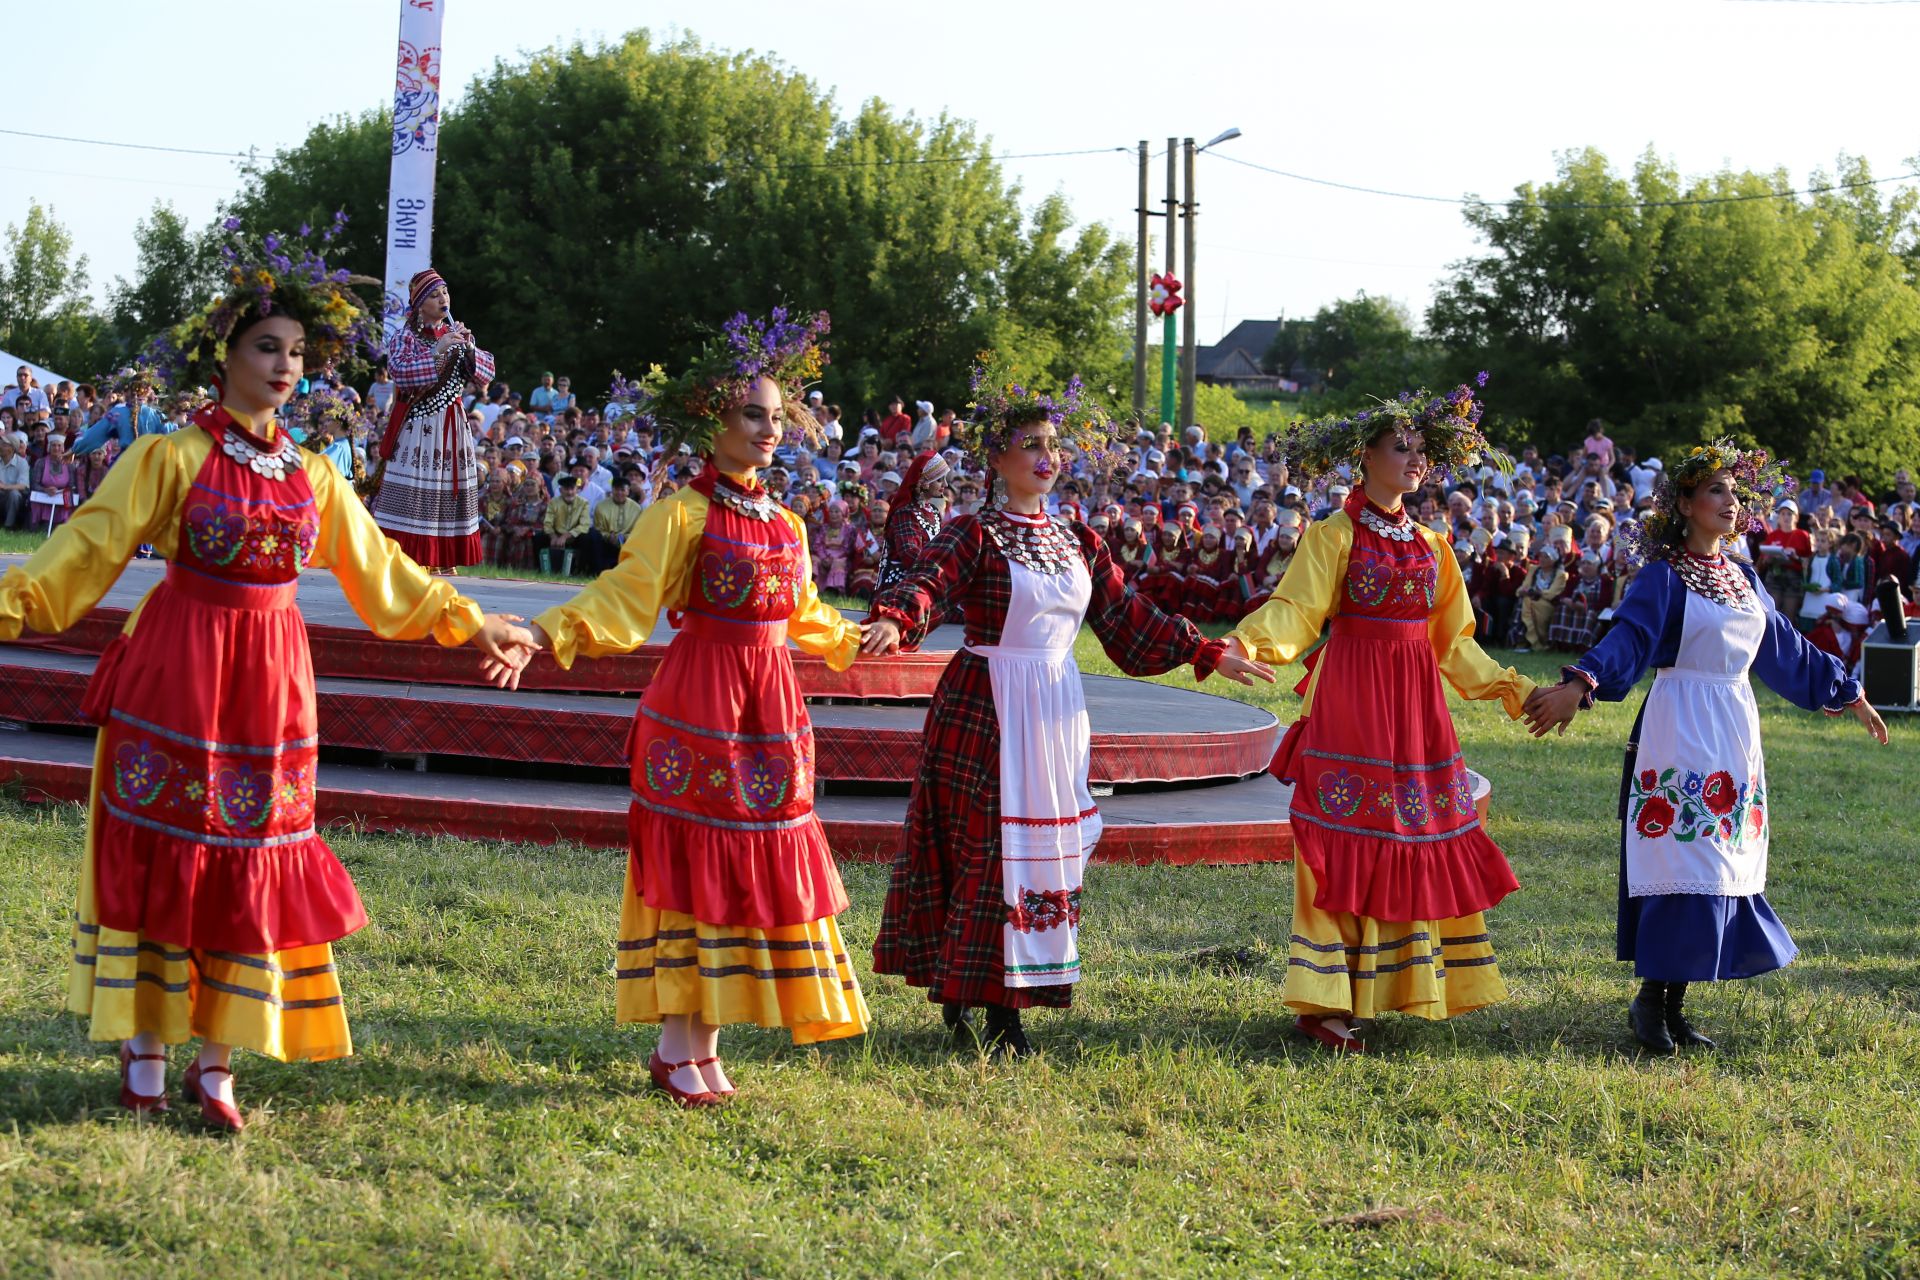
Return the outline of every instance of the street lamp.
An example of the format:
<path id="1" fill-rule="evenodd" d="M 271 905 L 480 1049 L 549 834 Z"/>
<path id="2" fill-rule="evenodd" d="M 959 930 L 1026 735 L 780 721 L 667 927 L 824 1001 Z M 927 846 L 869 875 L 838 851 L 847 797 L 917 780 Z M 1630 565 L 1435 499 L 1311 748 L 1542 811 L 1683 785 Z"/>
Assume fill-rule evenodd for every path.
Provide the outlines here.
<path id="1" fill-rule="evenodd" d="M 1195 410 L 1197 309 L 1194 300 L 1197 201 L 1195 193 L 1195 156 L 1203 151 L 1241 136 L 1240 128 L 1230 127 L 1196 149 L 1193 138 L 1187 138 L 1184 143 L 1186 201 L 1183 206 L 1187 309 L 1183 321 L 1181 372 L 1180 425 L 1181 431 L 1194 424 Z"/>

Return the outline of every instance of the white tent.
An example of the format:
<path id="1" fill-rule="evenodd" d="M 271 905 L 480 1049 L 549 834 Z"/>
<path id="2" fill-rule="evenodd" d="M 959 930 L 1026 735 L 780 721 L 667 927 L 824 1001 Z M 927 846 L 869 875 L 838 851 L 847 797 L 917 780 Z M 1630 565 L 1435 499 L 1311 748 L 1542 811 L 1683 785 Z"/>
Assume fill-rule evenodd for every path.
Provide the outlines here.
<path id="1" fill-rule="evenodd" d="M 16 386 L 16 371 L 24 364 L 30 371 L 40 387 L 51 395 L 53 387 L 63 380 L 68 380 L 64 376 L 31 361 L 16 357 L 11 353 L 0 349 L 0 388 Z"/>

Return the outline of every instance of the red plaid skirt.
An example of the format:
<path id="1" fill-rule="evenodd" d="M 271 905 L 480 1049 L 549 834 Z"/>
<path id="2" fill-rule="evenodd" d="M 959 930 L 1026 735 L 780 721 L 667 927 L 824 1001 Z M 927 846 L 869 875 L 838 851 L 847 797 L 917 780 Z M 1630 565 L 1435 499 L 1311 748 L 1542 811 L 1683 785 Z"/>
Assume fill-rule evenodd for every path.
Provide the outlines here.
<path id="1" fill-rule="evenodd" d="M 1009 988 L 1004 985 L 1003 929 L 1007 913 L 1002 882 L 1000 821 L 999 730 L 987 660 L 963 649 L 950 663 L 935 693 L 925 726 L 923 754 L 912 793 L 903 841 L 894 864 L 881 927 L 873 949 L 875 973 L 900 975 L 912 986 L 927 988 L 930 1001 L 1014 1007 L 1066 1007 L 1071 1004 L 1073 985 Z"/>

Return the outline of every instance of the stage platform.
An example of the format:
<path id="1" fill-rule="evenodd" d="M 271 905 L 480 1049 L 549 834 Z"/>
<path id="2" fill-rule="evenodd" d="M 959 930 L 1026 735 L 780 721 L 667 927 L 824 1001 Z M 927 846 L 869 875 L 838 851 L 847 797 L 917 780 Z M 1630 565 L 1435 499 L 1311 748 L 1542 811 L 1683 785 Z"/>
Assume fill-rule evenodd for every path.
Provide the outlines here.
<path id="1" fill-rule="evenodd" d="M 477 839 L 548 843 L 568 839 L 592 846 L 625 849 L 629 791 L 625 786 L 561 781 L 489 778 L 322 763 L 316 793 L 317 820 L 323 825 L 346 824 L 360 830 L 441 833 Z M 1103 797 L 1098 801 L 1106 826 L 1096 857 L 1117 862 L 1226 865 L 1280 861 L 1291 855 L 1291 833 L 1285 818 L 1291 790 L 1268 774 L 1213 785 Z M 94 741 L 88 735 L 0 731 L 0 777 L 12 779 L 29 799 L 86 802 Z M 895 855 L 906 814 L 906 796 L 828 795 L 816 802 L 830 846 L 841 859 L 888 861 Z"/>
<path id="2" fill-rule="evenodd" d="M 325 746 L 393 754 L 500 760 L 623 770 L 637 698 L 540 691 L 508 691 L 322 677 L 316 680 L 320 735 Z M 1271 713 L 1227 698 L 1113 677 L 1084 677 L 1092 734 L 1091 780 L 1097 785 L 1198 781 L 1258 773 L 1271 760 L 1280 729 Z M 917 771 L 926 707 L 891 703 L 879 705 L 821 705 L 808 708 L 815 730 L 816 772 L 829 782 L 910 783 Z M 0 715 L 31 727 L 87 725 L 81 709 L 96 658 L 23 646 L 0 646 Z"/>
<path id="3" fill-rule="evenodd" d="M 446 649 L 430 639 L 412 642 L 385 641 L 371 634 L 355 614 L 331 572 L 310 568 L 300 578 L 299 600 L 317 676 L 484 687 L 477 654 L 469 648 Z M 806 697 L 903 700 L 928 699 L 952 654 L 965 641 L 961 627 L 950 625 L 932 631 L 919 653 L 895 655 L 884 662 L 858 661 L 845 672 L 834 672 L 819 658 L 793 650 L 794 668 Z M 605 693 L 640 693 L 651 679 L 675 633 L 664 615 L 646 645 L 630 654 L 578 662 L 564 671 L 547 654 L 538 655 L 522 675 L 521 689 Z M 61 651 L 98 654 L 121 632 L 129 612 L 164 575 L 163 560 L 133 561 L 88 618 L 58 637 L 23 636 L 24 644 Z M 589 580 L 568 583 L 461 576 L 457 588 L 489 611 L 532 617 L 573 597 Z M 25 557 L 0 555 L 0 572 Z"/>
<path id="4" fill-rule="evenodd" d="M 330 573 L 309 570 L 299 591 L 316 670 L 322 758 L 316 801 L 318 821 L 366 829 L 625 848 L 628 804 L 625 750 L 637 700 L 674 637 L 664 622 L 644 649 L 623 658 L 580 662 L 564 673 L 545 656 L 531 666 L 517 694 L 483 685 L 473 650 L 379 640 L 364 629 Z M 1141 681 L 1085 677 L 1092 739 L 1091 777 L 1107 827 L 1097 857 L 1126 862 L 1233 864 L 1279 861 L 1291 856 L 1290 789 L 1265 773 L 1282 728 L 1270 713 L 1229 698 Z M 930 694 L 963 636 L 945 626 L 922 653 L 857 663 L 844 674 L 796 652 L 795 666 L 816 732 L 817 808 L 837 856 L 889 860 L 898 846 Z M 86 798 L 93 737 L 79 710 L 96 661 L 166 566 L 146 560 L 132 564 L 97 609 L 68 633 L 0 646 L 0 782 L 15 781 L 29 798 L 80 801 Z M 489 609 L 531 616 L 570 597 L 580 585 L 471 577 L 458 585 Z M 1487 782 L 1475 774 L 1476 799 L 1484 816 L 1490 795 Z"/>

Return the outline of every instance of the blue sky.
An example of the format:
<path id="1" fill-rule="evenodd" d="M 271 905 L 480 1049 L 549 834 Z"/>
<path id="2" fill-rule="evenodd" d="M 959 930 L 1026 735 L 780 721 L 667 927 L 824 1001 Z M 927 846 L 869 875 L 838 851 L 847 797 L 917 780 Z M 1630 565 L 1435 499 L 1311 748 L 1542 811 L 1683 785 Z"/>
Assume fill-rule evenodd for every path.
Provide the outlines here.
<path id="1" fill-rule="evenodd" d="M 1120 146 L 1240 127 L 1245 135 L 1200 162 L 1198 317 L 1203 342 L 1240 318 L 1302 313 L 1363 288 L 1422 309 L 1448 264 L 1476 250 L 1457 207 L 1332 190 L 1242 168 L 1224 156 L 1338 181 L 1416 193 L 1496 196 L 1552 174 L 1555 152 L 1594 144 L 1623 166 L 1649 146 L 1688 173 L 1785 166 L 1799 182 L 1843 151 L 1866 157 L 1882 177 L 1905 171 L 1920 149 L 1909 62 L 1920 41 L 1920 3 L 1829 3 L 1816 0 L 1535 0 L 1531 3 L 1164 3 L 971 0 L 967 3 L 704 0 L 699 4 L 594 0 L 447 0 L 446 83 L 453 93 L 490 63 L 556 42 L 615 35 L 635 27 L 692 33 L 711 45 L 771 53 L 833 92 L 843 113 L 872 96 L 925 117 L 944 111 L 976 122 L 1005 153 Z M 269 152 L 299 142 L 314 119 L 373 106 L 390 97 L 399 0 L 337 0 L 305 10 L 142 0 L 100 0 L 86 5 L 10 4 L 3 29 L 14 81 L 0 102 L 0 128 L 216 150 Z M 200 220 L 237 184 L 231 161 L 0 136 L 0 223 L 19 223 L 31 198 L 53 205 L 90 261 L 96 292 L 132 267 L 131 226 L 160 197 Z M 1061 190 L 1079 215 L 1133 234 L 1134 158 L 1117 153 L 1009 162 L 1030 198 Z M 275 14 L 316 20 L 273 28 Z"/>

